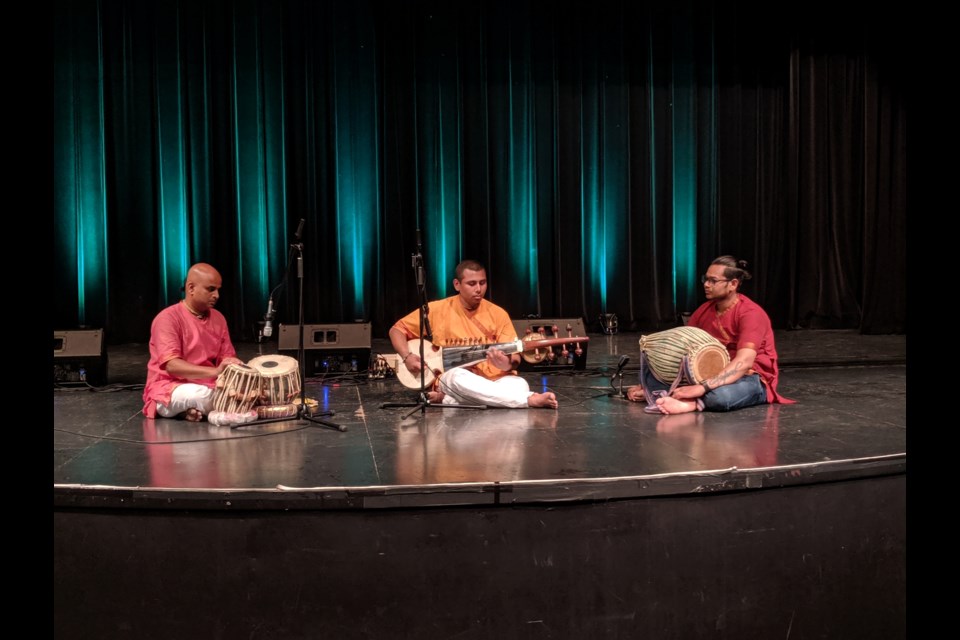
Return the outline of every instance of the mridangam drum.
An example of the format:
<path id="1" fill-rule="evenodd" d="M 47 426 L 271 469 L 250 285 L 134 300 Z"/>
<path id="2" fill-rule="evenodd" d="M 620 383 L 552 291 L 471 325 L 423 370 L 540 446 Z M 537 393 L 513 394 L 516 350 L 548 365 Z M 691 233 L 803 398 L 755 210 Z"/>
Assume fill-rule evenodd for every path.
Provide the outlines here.
<path id="1" fill-rule="evenodd" d="M 682 326 L 640 337 L 640 348 L 644 355 L 652 374 L 663 383 L 672 385 L 682 375 L 684 379 L 681 383 L 697 384 L 720 373 L 730 361 L 729 353 L 722 343 L 705 331 L 696 327 Z"/>
<path id="2" fill-rule="evenodd" d="M 227 366 L 217 379 L 214 401 L 214 411 L 240 414 L 251 411 L 261 394 L 261 376 L 257 370 L 248 366 L 239 364 L 232 364 Z"/>
<path id="3" fill-rule="evenodd" d="M 247 364 L 259 372 L 262 381 L 261 394 L 261 404 L 268 405 L 284 405 L 292 403 L 301 393 L 301 384 L 298 361 L 292 357 L 279 355 L 267 355 L 254 358 Z"/>

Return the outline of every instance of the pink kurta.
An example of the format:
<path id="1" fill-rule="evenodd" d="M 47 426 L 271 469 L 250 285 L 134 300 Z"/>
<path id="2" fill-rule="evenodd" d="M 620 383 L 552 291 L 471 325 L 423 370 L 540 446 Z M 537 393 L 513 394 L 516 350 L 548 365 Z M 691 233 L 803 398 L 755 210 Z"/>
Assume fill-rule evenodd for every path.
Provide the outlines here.
<path id="1" fill-rule="evenodd" d="M 187 382 L 215 387 L 216 377 L 188 380 L 170 375 L 166 370 L 166 365 L 171 359 L 179 358 L 191 364 L 216 367 L 226 358 L 237 356 L 224 315 L 215 309 L 210 309 L 208 315 L 201 319 L 196 317 L 182 301 L 163 309 L 153 320 L 149 345 L 150 358 L 143 396 L 144 403 L 143 414 L 150 418 L 156 417 L 156 403 L 169 404 L 173 390 L 180 384 Z"/>

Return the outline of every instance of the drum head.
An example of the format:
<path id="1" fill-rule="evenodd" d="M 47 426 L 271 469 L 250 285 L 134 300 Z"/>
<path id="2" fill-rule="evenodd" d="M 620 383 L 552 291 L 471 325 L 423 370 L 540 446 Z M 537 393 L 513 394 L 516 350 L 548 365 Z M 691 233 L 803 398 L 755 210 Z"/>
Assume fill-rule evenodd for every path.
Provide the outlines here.
<path id="1" fill-rule="evenodd" d="M 284 376 L 289 374 L 298 370 L 298 361 L 294 358 L 288 356 L 278 355 L 266 355 L 256 357 L 249 361 L 248 365 L 256 370 L 263 376 Z"/>
<path id="2" fill-rule="evenodd" d="M 705 345 L 689 358 L 691 384 L 695 384 L 714 377 L 722 371 L 730 361 L 728 352 L 724 347 L 713 345 Z"/>

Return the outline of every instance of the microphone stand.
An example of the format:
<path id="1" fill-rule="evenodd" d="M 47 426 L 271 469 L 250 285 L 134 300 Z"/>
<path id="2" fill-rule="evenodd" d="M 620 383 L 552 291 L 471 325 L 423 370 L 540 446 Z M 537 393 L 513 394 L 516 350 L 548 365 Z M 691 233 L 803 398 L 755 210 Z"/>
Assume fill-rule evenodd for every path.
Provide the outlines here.
<path id="1" fill-rule="evenodd" d="M 616 373 L 611 378 L 610 382 L 612 387 L 615 379 L 619 378 L 619 391 L 614 391 L 606 395 L 609 397 L 626 399 L 626 396 L 623 391 L 623 369 L 629 360 L 629 356 L 623 354 L 619 361 Z"/>
<path id="2" fill-rule="evenodd" d="M 346 426 L 322 420 L 317 416 L 331 416 L 335 412 L 329 411 L 324 412 L 316 416 L 310 415 L 307 409 L 305 393 L 306 387 L 304 337 L 304 305 L 303 282 L 303 245 L 300 241 L 300 230 L 294 238 L 298 241 L 291 245 L 291 252 L 297 251 L 297 274 L 299 281 L 299 334 L 298 357 L 301 379 L 301 389 L 299 411 L 299 424 L 310 422 L 328 427 L 343 432 L 347 431 Z M 300 228 L 302 229 L 302 219 Z"/>
<path id="3" fill-rule="evenodd" d="M 383 403 L 380 408 L 403 407 L 414 407 L 414 410 L 405 415 L 404 420 L 415 412 L 418 407 L 423 415 L 428 407 L 480 409 L 487 409 L 482 405 L 452 404 L 446 403 L 434 404 L 429 401 L 425 379 L 426 362 L 425 357 L 425 341 L 432 341 L 432 333 L 428 319 L 429 310 L 428 299 L 426 291 L 422 252 L 421 249 L 420 230 L 417 228 L 417 253 L 412 255 L 412 261 L 421 300 L 420 313 L 421 340 L 419 341 L 420 373 L 420 388 L 417 402 L 409 403 Z M 406 365 L 403 363 L 398 363 L 397 367 Z"/>
<path id="4" fill-rule="evenodd" d="M 297 270 L 299 281 L 299 338 L 298 357 L 299 371 L 301 380 L 300 401 L 297 414 L 298 425 L 304 426 L 305 422 L 311 422 L 344 432 L 348 430 L 345 426 L 322 420 L 317 416 L 331 416 L 335 412 L 329 411 L 315 415 L 310 415 L 307 410 L 305 394 L 306 382 L 305 370 L 304 329 L 303 263 L 303 246 L 301 239 L 305 220 L 301 219 L 295 235 L 295 242 L 290 247 L 286 271 L 283 280 L 270 294 L 272 301 L 273 295 L 288 281 L 289 273 L 295 255 L 297 260 Z M 231 426 L 232 430 L 271 423 L 290 421 L 291 417 L 259 419 Z"/>

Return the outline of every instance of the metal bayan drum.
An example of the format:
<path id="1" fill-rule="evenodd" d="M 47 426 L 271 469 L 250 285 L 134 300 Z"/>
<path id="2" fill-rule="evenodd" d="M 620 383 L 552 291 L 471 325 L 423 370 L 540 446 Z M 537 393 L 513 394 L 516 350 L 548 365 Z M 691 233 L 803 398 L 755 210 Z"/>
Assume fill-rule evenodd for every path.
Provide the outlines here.
<path id="1" fill-rule="evenodd" d="M 240 414 L 250 412 L 260 396 L 261 390 L 261 377 L 258 371 L 245 365 L 237 364 L 229 364 L 218 377 L 216 385 L 214 401 L 214 411 Z"/>
<path id="2" fill-rule="evenodd" d="M 672 385 L 679 380 L 680 383 L 697 384 L 720 373 L 730 362 L 729 353 L 722 343 L 705 331 L 696 327 L 682 326 L 640 337 L 640 348 L 653 375 L 664 384 Z"/>
<path id="3" fill-rule="evenodd" d="M 258 372 L 262 382 L 261 386 L 260 403 L 264 405 L 286 405 L 292 403 L 301 393 L 301 382 L 298 361 L 292 357 L 279 355 L 267 355 L 254 358 L 247 364 Z"/>

